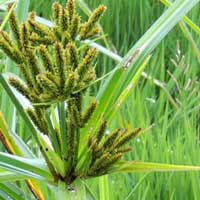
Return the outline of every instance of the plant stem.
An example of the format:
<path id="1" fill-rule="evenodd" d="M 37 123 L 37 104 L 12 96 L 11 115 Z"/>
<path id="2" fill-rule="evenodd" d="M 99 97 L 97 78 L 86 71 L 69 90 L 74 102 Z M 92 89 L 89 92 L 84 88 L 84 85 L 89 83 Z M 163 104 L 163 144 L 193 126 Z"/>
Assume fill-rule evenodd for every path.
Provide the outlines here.
<path id="1" fill-rule="evenodd" d="M 83 183 L 80 179 L 79 179 L 75 181 L 73 185 L 69 186 L 66 186 L 66 184 L 62 182 L 59 182 L 58 187 L 56 187 L 55 192 L 56 199 L 63 200 L 86 200 L 86 192 L 85 187 Z"/>

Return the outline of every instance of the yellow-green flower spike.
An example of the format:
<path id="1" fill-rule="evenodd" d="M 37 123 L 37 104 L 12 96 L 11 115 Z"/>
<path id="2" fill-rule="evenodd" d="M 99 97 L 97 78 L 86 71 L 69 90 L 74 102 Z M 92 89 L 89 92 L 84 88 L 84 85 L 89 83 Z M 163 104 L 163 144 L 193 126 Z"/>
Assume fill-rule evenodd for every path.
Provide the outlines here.
<path id="1" fill-rule="evenodd" d="M 45 37 L 50 39 L 52 43 L 52 40 L 54 40 L 54 36 L 50 28 L 35 21 L 36 20 L 29 19 L 28 22 L 30 30 L 32 30 L 35 34 L 36 32 L 35 38 L 37 34 L 38 39 L 40 37 L 44 38 Z"/>
<path id="2" fill-rule="evenodd" d="M 121 137 L 120 138 L 114 145 L 114 148 L 120 148 L 126 144 L 128 142 L 135 137 L 136 137 L 136 136 L 141 130 L 142 129 L 138 128 L 133 131 L 127 134 L 125 134 Z"/>
<path id="3" fill-rule="evenodd" d="M 86 74 L 94 59 L 96 58 L 97 54 L 97 50 L 94 48 L 90 48 L 87 52 L 86 56 L 83 59 L 79 65 L 77 69 L 77 71 L 80 77 L 80 79 L 84 78 L 84 77 Z"/>
<path id="4" fill-rule="evenodd" d="M 44 91 L 48 93 L 53 94 L 56 96 L 59 95 L 59 89 L 54 82 L 49 79 L 43 74 L 38 74 L 36 78 L 39 84 L 43 89 Z"/>
<path id="5" fill-rule="evenodd" d="M 29 37 L 30 41 L 32 42 L 31 44 L 32 46 L 36 46 L 40 44 L 48 45 L 52 44 L 52 37 L 50 36 L 44 36 L 42 37 L 40 36 L 36 33 L 32 33 Z"/>
<path id="6" fill-rule="evenodd" d="M 19 21 L 18 20 L 15 12 L 13 11 L 12 11 L 10 16 L 9 19 L 9 24 L 12 31 L 14 37 L 18 45 L 19 49 L 23 48 L 22 47 L 22 43 L 20 31 Z M 8 11 L 12 6 L 12 5 L 11 3 L 8 7 Z"/>
<path id="7" fill-rule="evenodd" d="M 66 6 L 68 11 L 69 17 L 69 24 L 73 23 L 72 22 L 73 17 L 75 13 L 75 0 L 68 0 L 67 5 L 68 6 Z"/>
<path id="8" fill-rule="evenodd" d="M 28 66 L 23 65 L 25 64 L 22 64 L 18 65 L 22 74 L 24 79 L 25 79 L 26 83 L 30 90 L 33 89 L 34 86 L 33 81 L 30 76 L 29 71 L 27 67 Z"/>
<path id="9" fill-rule="evenodd" d="M 99 143 L 104 135 L 107 125 L 107 121 L 103 120 L 100 125 L 96 133 L 97 143 Z"/>
<path id="10" fill-rule="evenodd" d="M 14 54 L 13 53 L 13 49 L 10 45 L 7 40 L 6 41 L 3 35 L 4 34 L 2 30 L 0 33 L 0 47 L 7 55 L 9 57 L 15 61 L 16 63 L 17 61 Z"/>
<path id="11" fill-rule="evenodd" d="M 47 132 L 46 131 L 42 125 L 41 126 L 41 121 L 36 112 L 31 108 L 29 108 L 26 110 L 29 116 L 38 129 L 43 133 Z"/>
<path id="12" fill-rule="evenodd" d="M 74 42 L 70 42 L 67 46 L 65 53 L 66 60 L 69 60 L 68 63 L 71 67 L 71 70 L 75 70 L 78 66 L 79 61 L 78 59 L 78 55 L 77 48 Z"/>
<path id="13" fill-rule="evenodd" d="M 82 126 L 84 126 L 88 121 L 91 117 L 95 110 L 97 106 L 97 102 L 92 102 L 85 112 L 84 113 L 82 117 Z"/>
<path id="14" fill-rule="evenodd" d="M 53 63 L 50 55 L 48 51 L 46 46 L 44 45 L 40 45 L 38 49 L 39 51 L 39 55 L 42 61 L 44 67 L 47 71 L 52 72 L 53 72 Z"/>
<path id="15" fill-rule="evenodd" d="M 22 45 L 24 49 L 28 48 L 29 44 L 29 34 L 28 25 L 25 23 L 24 22 L 21 26 L 21 35 Z"/>
<path id="16" fill-rule="evenodd" d="M 60 16 L 61 14 L 60 19 L 60 25 L 62 32 L 67 31 L 69 26 L 69 20 L 68 11 L 66 9 L 62 8 L 61 11 Z"/>
<path id="17" fill-rule="evenodd" d="M 111 156 L 110 153 L 107 152 L 104 154 L 93 163 L 92 164 L 92 165 L 90 169 L 89 174 L 97 173 L 95 172 L 98 171 L 99 167 L 100 169 L 102 165 L 102 163 L 106 162 L 104 161 L 110 159 Z"/>
<path id="18" fill-rule="evenodd" d="M 102 163 L 101 166 L 99 166 L 97 170 L 96 169 L 96 173 L 99 175 L 102 175 L 106 173 L 110 166 L 114 164 L 122 158 L 123 154 L 121 153 L 117 153 L 117 154 L 109 158 Z"/>
<path id="19" fill-rule="evenodd" d="M 74 16 L 71 23 L 70 27 L 69 32 L 71 36 L 71 38 L 73 41 L 76 37 L 78 33 L 79 26 L 80 22 L 80 17 L 78 15 L 74 15 Z"/>
<path id="20" fill-rule="evenodd" d="M 90 35 L 92 30 L 95 30 L 96 33 L 96 30 L 94 29 L 96 24 L 105 11 L 106 9 L 106 7 L 102 5 L 100 6 L 94 11 L 90 17 L 89 16 L 88 22 L 85 23 L 81 26 L 80 31 L 80 38 L 82 39 L 86 39 L 90 36 L 87 35 Z"/>
<path id="21" fill-rule="evenodd" d="M 62 33 L 62 37 L 61 41 L 63 45 L 64 49 L 68 43 L 72 40 L 71 37 L 70 33 L 67 31 L 66 31 Z M 67 48 L 66 49 L 67 51 Z"/>
<path id="22" fill-rule="evenodd" d="M 68 72 L 68 76 L 64 86 L 64 88 L 63 92 L 66 97 L 68 97 L 70 95 L 74 88 L 77 82 L 77 74 L 73 72 Z"/>
<path id="23" fill-rule="evenodd" d="M 125 131 L 119 129 L 115 131 L 108 136 L 105 141 L 103 145 L 105 149 L 106 148 L 110 148 L 117 139 L 120 134 L 120 132 L 124 132 Z"/>
<path id="24" fill-rule="evenodd" d="M 60 85 L 63 87 L 64 87 L 65 79 L 64 64 L 64 52 L 61 44 L 56 42 L 54 45 L 55 51 L 55 66 L 54 64 L 56 75 L 58 75 L 59 76 L 61 81 Z"/>
<path id="25" fill-rule="evenodd" d="M 40 73 L 40 69 L 39 69 L 37 60 L 35 54 L 32 49 L 26 49 L 26 54 L 28 63 L 30 70 L 30 76 L 34 84 L 35 87 L 37 85 L 35 85 L 36 83 L 36 76 Z"/>
<path id="26" fill-rule="evenodd" d="M 54 3 L 52 9 L 53 7 L 53 19 L 55 23 L 55 25 L 59 26 L 60 24 L 60 16 L 62 11 L 60 10 L 62 9 L 61 5 L 57 2 Z"/>
<path id="27" fill-rule="evenodd" d="M 9 83 L 20 93 L 28 99 L 30 100 L 30 92 L 28 88 L 22 83 L 20 81 L 13 77 L 10 77 L 9 79 Z"/>
<path id="28" fill-rule="evenodd" d="M 9 35 L 4 31 L 0 31 L 0 37 L 1 37 L 12 47 L 13 46 Z"/>

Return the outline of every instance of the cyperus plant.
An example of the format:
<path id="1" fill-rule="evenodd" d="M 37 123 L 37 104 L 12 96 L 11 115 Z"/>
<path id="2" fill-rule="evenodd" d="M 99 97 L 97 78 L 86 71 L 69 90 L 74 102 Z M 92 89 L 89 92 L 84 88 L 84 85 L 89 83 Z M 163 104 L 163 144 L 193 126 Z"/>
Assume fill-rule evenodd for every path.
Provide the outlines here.
<path id="1" fill-rule="evenodd" d="M 29 188 L 38 199 L 45 199 L 41 184 L 36 181 L 45 181 L 47 188 L 52 188 L 52 185 L 65 187 L 76 183 L 76 181 L 111 173 L 143 171 L 199 170 L 200 167 L 170 165 L 151 163 L 120 161 L 123 155 L 132 149 L 125 145 L 140 132 L 140 128 L 131 131 L 124 128 L 120 128 L 107 135 L 106 130 L 112 118 L 126 97 L 137 82 L 149 58 L 149 53 L 178 21 L 178 20 L 196 4 L 199 0 L 177 0 L 173 5 L 149 30 L 128 53 L 114 71 L 97 94 L 97 100 L 90 98 L 89 103 L 85 103 L 89 86 L 94 82 L 96 75 L 94 66 L 97 50 L 82 44 L 83 40 L 94 38 L 100 32 L 98 22 L 105 10 L 105 6 L 100 6 L 92 13 L 87 22 L 82 23 L 80 17 L 76 12 L 74 0 L 68 0 L 66 8 L 57 3 L 53 4 L 53 27 L 38 23 L 35 13 L 30 13 L 27 22 L 20 24 L 11 4 L 8 8 L 11 35 L 1 30 L 0 35 L 0 46 L 7 56 L 16 63 L 24 81 L 14 75 L 8 74 L 0 74 L 0 82 L 12 100 L 33 136 L 38 146 L 38 151 L 33 150 L 20 139 L 17 134 L 13 133 L 0 115 L 0 139 L 10 154 L 0 152 L 0 167 L 4 169 L 0 173 L 0 181 L 6 181 L 25 180 Z M 22 102 L 19 93 L 29 100 L 30 105 L 26 107 Z M 141 66 L 136 73 L 137 66 Z M 136 64 L 134 69 L 132 64 Z"/>
<path id="2" fill-rule="evenodd" d="M 97 23 L 99 19 L 105 11 L 105 6 L 100 6 L 96 9 L 85 23 L 80 23 L 80 17 L 76 12 L 74 0 L 68 0 L 66 7 L 62 7 L 59 3 L 53 3 L 53 27 L 50 28 L 35 21 L 35 13 L 30 13 L 27 22 L 20 25 L 14 11 L 12 10 L 9 22 L 14 39 L 13 41 L 5 31 L 0 31 L 0 44 L 1 48 L 18 66 L 26 83 L 24 83 L 14 76 L 9 77 L 9 82 L 14 88 L 31 102 L 31 106 L 25 110 L 34 124 L 41 133 L 47 135 L 51 143 L 50 147 L 43 147 L 38 140 L 43 155 L 54 178 L 54 183 L 62 181 L 69 185 L 77 178 L 86 178 L 106 174 L 111 166 L 122 158 L 123 154 L 132 149 L 124 146 L 141 130 L 139 128 L 132 131 L 120 128 L 107 136 L 105 133 L 107 126 L 106 120 L 102 119 L 100 125 L 93 135 L 89 136 L 85 142 L 88 146 L 87 155 L 82 163 L 79 148 L 79 141 L 81 130 L 92 116 L 95 109 L 98 104 L 95 100 L 91 101 L 87 108 L 83 108 L 84 95 L 87 89 L 96 76 L 93 64 L 98 52 L 95 48 L 86 48 L 80 49 L 81 44 L 81 40 L 93 37 L 100 32 Z M 49 108 L 53 104 L 58 105 L 60 126 L 51 126 L 51 119 L 48 118 Z M 48 151 L 53 152 L 55 157 L 62 163 L 63 168 L 56 166 L 55 160 L 50 159 Z"/>

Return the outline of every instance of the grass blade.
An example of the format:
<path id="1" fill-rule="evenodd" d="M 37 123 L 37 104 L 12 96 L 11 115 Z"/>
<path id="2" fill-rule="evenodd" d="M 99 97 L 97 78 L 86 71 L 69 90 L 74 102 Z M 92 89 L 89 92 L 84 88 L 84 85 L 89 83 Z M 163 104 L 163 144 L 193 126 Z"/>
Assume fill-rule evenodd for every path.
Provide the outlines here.
<path id="1" fill-rule="evenodd" d="M 44 163 L 44 161 L 36 159 L 30 159 L 24 158 L 17 156 L 12 155 L 5 153 L 0 152 L 0 167 L 10 171 L 15 172 L 28 177 L 26 178 L 32 178 L 40 180 L 44 180 L 49 182 L 53 182 L 53 178 L 51 174 L 49 173 L 48 169 Z"/>
<path id="2" fill-rule="evenodd" d="M 110 169 L 110 173 L 124 173 L 143 172 L 158 172 L 177 171 L 200 171 L 200 166 L 192 166 L 182 165 L 164 164 L 147 162 L 143 162 L 131 161 L 133 162 L 126 161 L 122 161 L 118 164 L 117 164 Z"/>

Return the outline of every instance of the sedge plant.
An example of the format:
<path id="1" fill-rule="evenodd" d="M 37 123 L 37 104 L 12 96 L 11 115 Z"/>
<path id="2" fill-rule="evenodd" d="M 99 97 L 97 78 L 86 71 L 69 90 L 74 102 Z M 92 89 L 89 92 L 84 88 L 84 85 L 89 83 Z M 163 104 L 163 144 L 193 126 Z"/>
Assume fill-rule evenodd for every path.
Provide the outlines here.
<path id="1" fill-rule="evenodd" d="M 123 155 L 132 149 L 127 144 L 141 132 L 140 128 L 130 130 L 125 127 L 121 127 L 106 135 L 106 131 L 109 125 L 110 119 L 138 80 L 149 59 L 149 56 L 135 74 L 133 78 L 129 76 L 130 84 L 124 84 L 126 87 L 114 104 L 115 108 L 106 115 L 101 114 L 102 103 L 93 97 L 86 103 L 87 96 L 90 86 L 96 80 L 95 63 L 98 52 L 97 49 L 87 46 L 81 47 L 84 40 L 96 38 L 101 30 L 98 23 L 106 8 L 105 6 L 101 5 L 93 11 L 86 22 L 83 22 L 77 12 L 74 0 L 68 0 L 65 7 L 58 3 L 54 3 L 52 9 L 52 17 L 53 23 L 52 27 L 47 26 L 38 22 L 34 12 L 30 13 L 26 22 L 20 24 L 11 4 L 7 7 L 10 14 L 8 21 L 12 33 L 11 37 L 6 31 L 0 31 L 0 47 L 5 54 L 14 62 L 19 70 L 23 80 L 18 76 L 10 74 L 6 76 L 1 75 L 0 81 L 15 104 L 19 112 L 27 124 L 42 155 L 34 155 L 28 146 L 17 136 L 11 133 L 2 116 L 0 117 L 1 121 L 0 138 L 2 143 L 10 154 L 0 153 L 1 163 L 1 167 L 13 173 L 9 176 L 14 180 L 18 180 L 25 179 L 30 190 L 37 199 L 45 199 L 40 186 L 36 180 L 42 180 L 47 182 L 51 186 L 64 186 L 64 190 L 70 190 L 70 186 L 77 181 L 100 176 L 111 173 L 137 171 L 151 171 L 156 168 L 158 171 L 179 170 L 199 170 L 199 167 L 167 165 L 148 163 L 128 162 L 122 161 Z M 120 77 L 116 81 L 115 89 L 121 77 L 120 73 L 124 75 L 128 71 L 135 59 L 145 48 L 137 48 L 131 55 L 127 55 L 122 66 L 118 67 L 114 75 Z M 18 93 L 30 103 L 26 108 L 22 106 Z M 102 109 L 102 113 L 106 113 L 106 106 Z M 104 94 L 103 99 L 108 98 Z M 92 123 L 95 119 L 97 124 Z"/>
<path id="2" fill-rule="evenodd" d="M 76 10 L 74 0 L 68 0 L 66 7 L 62 7 L 59 3 L 54 3 L 52 9 L 54 26 L 50 28 L 38 23 L 35 19 L 35 13 L 30 13 L 27 22 L 19 24 L 18 20 L 14 11 L 12 11 L 9 19 L 9 23 L 13 36 L 14 40 L 4 31 L 0 31 L 0 44 L 1 48 L 8 57 L 16 63 L 23 77 L 24 83 L 18 77 L 10 76 L 8 80 L 10 85 L 30 101 L 31 106 L 26 109 L 27 114 L 38 131 L 48 137 L 51 143 L 49 148 L 44 148 L 41 144 L 39 140 L 37 140 L 38 145 L 52 175 L 55 183 L 62 181 L 68 185 L 72 184 L 77 178 L 85 178 L 98 176 L 106 174 L 111 166 L 122 158 L 123 154 L 131 150 L 126 144 L 140 132 L 139 128 L 131 131 L 124 128 L 120 128 L 116 130 L 108 136 L 104 135 L 108 124 L 102 117 L 101 122 L 94 135 L 90 135 L 85 142 L 88 148 L 86 160 L 82 163 L 79 154 L 79 141 L 81 130 L 92 116 L 93 113 L 98 105 L 98 101 L 92 100 L 86 108 L 83 107 L 84 101 L 84 96 L 89 86 L 96 77 L 94 62 L 98 51 L 94 48 L 87 48 L 79 50 L 82 40 L 94 37 L 98 34 L 100 30 L 96 24 L 107 8 L 101 5 L 92 13 L 87 22 L 81 23 L 80 18 Z M 51 119 L 48 117 L 52 103 L 58 105 L 59 119 L 60 123 L 58 127 L 51 125 Z M 55 161 L 50 159 L 48 155 L 48 151 L 52 151 L 62 164 L 63 168 L 57 167 Z M 5 141 L 2 139 L 3 144 L 10 150 Z M 8 6 L 9 11 L 12 5 Z"/>

